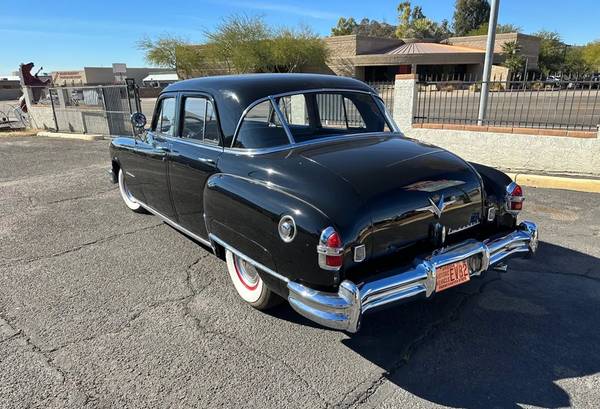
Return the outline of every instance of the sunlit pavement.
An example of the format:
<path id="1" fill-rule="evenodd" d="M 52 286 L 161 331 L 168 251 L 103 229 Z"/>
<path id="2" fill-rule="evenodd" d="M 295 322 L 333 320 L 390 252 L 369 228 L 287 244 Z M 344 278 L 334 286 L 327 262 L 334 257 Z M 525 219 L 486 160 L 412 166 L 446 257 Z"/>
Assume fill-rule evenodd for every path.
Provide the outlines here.
<path id="1" fill-rule="evenodd" d="M 435 297 L 429 302 L 416 302 L 365 317 L 362 333 L 353 336 L 321 328 L 299 317 L 286 304 L 267 315 L 242 304 L 229 282 L 225 264 L 154 217 L 128 212 L 106 174 L 108 163 L 107 141 L 91 142 L 34 138 L 0 138 L 0 406 L 4 408 L 41 407 L 301 407 L 490 407 L 598 407 L 600 388 L 600 195 L 526 188 L 526 217 L 540 225 L 542 243 L 535 259 L 511 261 L 508 273 L 488 272 L 486 276 Z"/>

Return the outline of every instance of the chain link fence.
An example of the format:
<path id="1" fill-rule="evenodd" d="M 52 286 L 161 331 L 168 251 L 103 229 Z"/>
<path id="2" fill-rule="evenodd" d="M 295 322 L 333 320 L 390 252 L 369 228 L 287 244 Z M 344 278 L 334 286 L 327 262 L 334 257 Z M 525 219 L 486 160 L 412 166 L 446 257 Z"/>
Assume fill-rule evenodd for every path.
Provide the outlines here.
<path id="1" fill-rule="evenodd" d="M 130 120 L 131 114 L 136 111 L 139 104 L 136 90 L 123 84 L 113 86 L 67 87 L 50 88 L 48 98 L 53 110 L 57 131 L 66 132 L 97 133 L 107 135 L 133 135 L 133 130 Z"/>

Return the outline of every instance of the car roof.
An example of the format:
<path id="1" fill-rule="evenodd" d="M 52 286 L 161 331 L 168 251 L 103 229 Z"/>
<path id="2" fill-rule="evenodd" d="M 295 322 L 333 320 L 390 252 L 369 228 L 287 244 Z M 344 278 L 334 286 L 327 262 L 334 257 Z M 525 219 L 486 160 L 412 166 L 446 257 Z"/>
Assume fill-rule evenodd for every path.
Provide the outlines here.
<path id="1" fill-rule="evenodd" d="M 374 92 L 372 88 L 360 81 L 352 78 L 332 75 L 314 74 L 274 74 L 255 74 L 233 75 L 203 77 L 180 81 L 172 84 L 165 88 L 163 93 L 172 92 L 202 92 L 211 95 L 216 103 L 222 130 L 226 140 L 231 140 L 243 111 L 251 104 L 259 99 L 273 95 L 298 91 L 320 89 L 343 89 Z"/>

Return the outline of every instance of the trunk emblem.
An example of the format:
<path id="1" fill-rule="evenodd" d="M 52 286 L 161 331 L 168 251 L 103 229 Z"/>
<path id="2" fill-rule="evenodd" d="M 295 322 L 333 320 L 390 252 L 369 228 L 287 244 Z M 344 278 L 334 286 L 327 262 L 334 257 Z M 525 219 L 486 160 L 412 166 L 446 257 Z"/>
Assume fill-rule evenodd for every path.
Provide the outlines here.
<path id="1" fill-rule="evenodd" d="M 445 201 L 444 195 L 441 194 L 439 199 L 436 204 L 432 198 L 428 198 L 431 205 L 423 208 L 417 209 L 417 211 L 429 211 L 434 214 L 435 217 L 439 219 L 441 217 L 442 213 L 446 207 L 454 203 L 457 200 L 451 200 Z"/>

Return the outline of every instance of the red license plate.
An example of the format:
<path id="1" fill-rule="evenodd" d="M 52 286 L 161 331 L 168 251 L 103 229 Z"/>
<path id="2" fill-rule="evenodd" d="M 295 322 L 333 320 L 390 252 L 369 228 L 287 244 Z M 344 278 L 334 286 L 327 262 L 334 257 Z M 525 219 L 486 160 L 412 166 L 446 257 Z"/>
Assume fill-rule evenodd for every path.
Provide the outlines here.
<path id="1" fill-rule="evenodd" d="M 461 261 L 440 267 L 436 269 L 436 293 L 463 283 L 469 281 L 470 278 L 468 265 L 466 261 Z"/>

